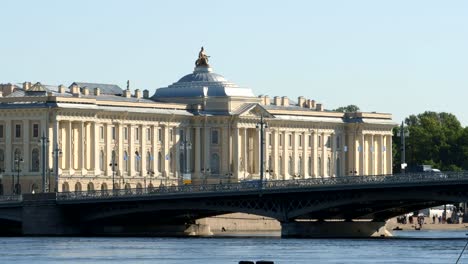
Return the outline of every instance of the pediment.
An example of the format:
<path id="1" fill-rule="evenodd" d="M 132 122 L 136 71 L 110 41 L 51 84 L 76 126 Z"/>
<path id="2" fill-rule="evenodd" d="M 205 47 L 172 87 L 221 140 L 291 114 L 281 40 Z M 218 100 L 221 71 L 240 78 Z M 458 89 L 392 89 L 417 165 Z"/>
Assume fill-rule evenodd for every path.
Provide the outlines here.
<path id="1" fill-rule="evenodd" d="M 246 117 L 259 118 L 263 116 L 263 117 L 267 118 L 271 118 L 275 117 L 271 114 L 264 108 L 259 104 L 257 103 L 250 103 L 252 104 L 247 104 L 243 105 L 236 110 L 238 116 L 242 117 Z"/>

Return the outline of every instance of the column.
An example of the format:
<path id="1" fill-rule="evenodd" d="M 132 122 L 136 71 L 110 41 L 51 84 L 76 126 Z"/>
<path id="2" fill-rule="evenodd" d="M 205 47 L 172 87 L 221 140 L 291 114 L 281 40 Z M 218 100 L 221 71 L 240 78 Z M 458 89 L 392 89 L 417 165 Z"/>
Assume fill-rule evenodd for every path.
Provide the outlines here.
<path id="1" fill-rule="evenodd" d="M 141 163 L 140 176 L 143 177 L 147 174 L 147 157 L 148 159 L 147 151 L 148 153 L 147 146 L 147 140 L 148 142 L 147 135 L 147 130 L 146 132 L 147 127 L 145 125 L 141 125 L 140 128 L 140 136 L 141 144 L 140 142 L 141 147 L 140 160 Z"/>
<path id="2" fill-rule="evenodd" d="M 104 163 L 105 170 L 107 176 L 112 176 L 112 167 L 108 165 L 111 163 L 112 152 L 114 149 L 114 141 L 112 138 L 112 130 L 113 124 L 109 123 L 105 123 L 105 131 L 104 138 L 105 142 L 106 152 Z"/>
<path id="3" fill-rule="evenodd" d="M 331 150 L 331 154 L 330 163 L 332 164 L 329 164 L 330 168 L 330 176 L 336 177 L 337 176 L 336 167 L 336 157 L 337 159 L 336 152 L 336 137 L 335 133 L 332 133 L 330 136 L 331 144 L 330 142 Z"/>
<path id="4" fill-rule="evenodd" d="M 23 120 L 23 150 L 22 157 L 25 163 L 21 165 L 24 172 L 29 172 L 30 170 L 31 159 L 30 158 L 30 148 L 29 150 L 30 142 L 30 132 L 29 120 Z M 44 162 L 46 157 L 45 158 L 42 154 L 43 152 L 41 148 L 42 148 L 42 142 L 41 145 L 39 149 L 40 157 L 41 157 L 40 162 L 40 172 L 42 172 L 43 167 L 47 164 Z M 46 134 L 45 120 L 41 120 L 41 129 L 39 137 L 43 137 L 42 132 L 46 136 L 45 132 Z"/>
<path id="5" fill-rule="evenodd" d="M 79 133 L 77 142 L 79 145 L 79 167 L 80 173 L 81 175 L 85 175 L 85 143 L 86 139 L 84 127 L 84 122 L 82 121 L 80 122 L 79 123 Z"/>
<path id="6" fill-rule="evenodd" d="M 178 175 L 182 176 L 180 174 L 182 173 L 180 169 L 181 168 L 180 163 L 181 162 L 180 157 L 181 148 L 180 148 L 182 145 L 183 138 L 180 137 L 180 133 L 176 126 L 172 129 L 173 139 L 175 140 L 173 144 L 175 150 L 173 153 L 173 159 L 175 159 L 175 162 L 170 163 L 176 168 L 173 168 L 174 174 L 175 177 L 179 177 Z"/>
<path id="7" fill-rule="evenodd" d="M 129 149 L 128 154 L 127 160 L 128 158 L 128 164 L 129 168 L 128 172 L 128 176 L 131 177 L 135 176 L 135 151 L 135 144 L 136 144 L 134 127 L 133 125 L 129 125 L 128 128 L 128 145 Z"/>
<path id="8" fill-rule="evenodd" d="M 231 172 L 231 169 L 229 159 L 229 134 L 227 125 L 225 125 L 221 130 L 221 134 L 220 143 L 222 147 L 221 146 L 220 153 L 220 172 L 223 176 L 226 174 Z"/>
<path id="9" fill-rule="evenodd" d="M 12 142 L 12 120 L 7 119 L 6 121 L 5 119 L 5 151 L 4 155 L 5 161 L 5 172 L 8 173 L 13 173 L 14 167 L 11 165 L 13 165 L 12 156 L 14 155 L 11 142 Z M 5 189 L 9 188 L 4 184 Z"/>
<path id="10" fill-rule="evenodd" d="M 303 153 L 302 157 L 303 157 L 302 169 L 304 176 L 303 174 L 304 179 L 307 178 L 310 173 L 308 170 L 309 157 L 308 156 L 309 137 L 307 133 L 305 132 L 302 133 L 303 141 Z"/>
<path id="11" fill-rule="evenodd" d="M 69 175 L 73 175 L 74 174 L 73 153 L 73 128 L 72 121 L 68 121 L 67 132 L 67 140 L 66 138 L 67 144 L 67 160 L 68 166 L 67 166 L 69 170 Z"/>
<path id="12" fill-rule="evenodd" d="M 235 182 L 239 180 L 239 172 L 240 170 L 239 165 L 240 155 L 239 157 L 240 151 L 240 147 L 239 128 L 235 127 L 233 129 L 233 140 L 232 144 L 233 156 L 233 171 L 232 171 Z"/>
<path id="13" fill-rule="evenodd" d="M 359 156 L 360 156 L 359 161 L 359 175 L 365 175 L 365 136 L 366 135 L 362 134 L 360 136 L 359 151 L 360 149 Z"/>
<path id="14" fill-rule="evenodd" d="M 116 125 L 117 139 L 118 141 L 116 153 L 117 156 L 114 162 L 117 163 L 117 168 L 114 168 L 117 170 L 116 174 L 119 175 L 123 175 L 124 169 L 124 163 L 127 161 L 124 161 L 124 139 L 123 130 L 124 126 L 122 122 L 117 124 Z M 110 158 L 110 163 L 112 163 L 112 155 Z"/>
<path id="15" fill-rule="evenodd" d="M 163 142 L 164 148 L 162 152 L 162 158 L 164 159 L 163 166 L 163 174 L 165 177 L 169 177 L 170 170 L 169 167 L 170 162 L 168 158 L 166 157 L 170 157 L 169 150 L 169 143 L 170 139 L 169 134 L 169 129 L 168 125 L 165 125 L 163 129 L 164 133 Z"/>
<path id="16" fill-rule="evenodd" d="M 289 175 L 289 170 L 288 166 L 289 160 L 288 141 L 286 129 L 283 133 L 283 140 L 282 144 L 283 148 L 283 161 L 282 159 L 283 165 L 283 179 L 285 180 L 291 178 L 287 175 Z"/>
<path id="17" fill-rule="evenodd" d="M 248 160 L 247 161 L 248 155 L 248 139 L 247 128 L 244 128 L 243 131 L 243 141 L 244 151 L 243 158 L 243 162 L 244 180 L 247 175 L 248 170 L 247 172 L 248 164 L 247 166 Z"/>
<path id="18" fill-rule="evenodd" d="M 386 140 L 385 139 L 386 143 L 386 168 L 384 173 L 387 174 L 392 174 L 392 169 L 393 171 L 392 164 L 392 135 L 387 135 L 385 136 Z"/>
<path id="19" fill-rule="evenodd" d="M 59 181 L 58 177 L 61 173 L 60 167 L 59 164 L 59 153 L 57 153 L 59 135 L 58 136 L 59 130 L 59 121 L 56 116 L 54 116 L 53 125 L 52 123 L 53 129 L 52 150 L 53 156 L 52 154 L 53 160 L 54 181 L 55 184 L 54 187 L 50 187 L 54 190 L 58 191 L 58 186 Z"/>
<path id="20" fill-rule="evenodd" d="M 192 170 L 192 154 L 194 142 L 193 143 L 192 132 L 191 134 L 192 129 L 190 127 L 186 127 L 184 131 L 185 137 L 186 140 L 190 147 L 189 149 L 187 146 L 186 157 L 186 168 L 187 172 L 191 174 Z"/>
<path id="21" fill-rule="evenodd" d="M 273 165 L 272 170 L 273 168 L 273 174 L 277 176 L 274 178 L 278 179 L 281 174 L 279 171 L 279 141 L 278 143 L 279 137 L 279 131 L 278 129 L 274 129 L 276 130 L 272 131 L 273 135 L 273 153 L 272 157 Z"/>
<path id="22" fill-rule="evenodd" d="M 292 131 L 292 135 L 293 153 L 293 171 L 295 175 L 301 174 L 300 173 L 300 171 L 298 171 L 298 163 L 299 155 L 298 146 L 299 148 L 298 139 L 298 134 L 295 130 L 293 133 Z"/>
<path id="23" fill-rule="evenodd" d="M 93 151 L 93 165 L 94 175 L 101 175 L 100 164 L 100 141 L 99 128 L 99 124 L 96 120 L 92 123 L 92 127 Z"/>
<path id="24" fill-rule="evenodd" d="M 260 175 L 260 164 L 262 160 L 261 157 L 261 150 L 260 152 L 261 144 L 261 130 L 259 127 L 257 130 L 256 128 L 257 134 L 256 140 L 254 143 L 254 151 L 255 155 L 254 164 L 254 173 Z"/>
<path id="25" fill-rule="evenodd" d="M 328 143 L 327 141 L 328 139 L 326 134 L 324 133 L 321 134 L 322 142 L 322 153 L 321 168 L 323 170 L 319 172 L 319 175 L 323 177 L 326 177 L 331 175 L 328 175 L 328 169 L 327 165 L 328 161 L 327 144 Z"/>
<path id="26" fill-rule="evenodd" d="M 210 128 L 206 126 L 205 125 L 204 132 L 204 145 L 203 149 L 204 153 L 203 154 L 204 160 L 203 162 L 205 170 L 208 168 L 210 169 L 211 172 L 210 164 L 209 159 L 211 142 L 210 141 L 210 136 L 209 131 L 210 133 Z"/>
<path id="27" fill-rule="evenodd" d="M 195 159 L 194 164 L 194 173 L 196 176 L 196 177 L 200 179 L 201 177 L 200 164 L 201 166 L 200 156 L 201 158 L 201 144 L 200 127 L 195 127 L 195 134 L 194 155 Z"/>
<path id="28" fill-rule="evenodd" d="M 383 135 L 381 134 L 379 135 L 378 136 L 378 149 L 376 149 L 377 153 L 378 162 L 377 163 L 377 174 L 381 175 L 384 174 L 384 157 L 385 153 L 384 150 Z"/>
<path id="29" fill-rule="evenodd" d="M 158 126 L 153 125 L 152 127 L 151 125 L 152 133 L 152 155 L 153 159 L 152 162 L 151 169 L 156 175 L 157 170 L 158 158 L 158 136 L 157 134 L 158 130 Z"/>
<path id="30" fill-rule="evenodd" d="M 316 130 L 315 129 L 312 135 L 312 151 L 311 149 L 312 155 L 312 169 L 311 176 L 315 178 L 317 178 L 319 174 L 318 169 L 318 131 Z"/>

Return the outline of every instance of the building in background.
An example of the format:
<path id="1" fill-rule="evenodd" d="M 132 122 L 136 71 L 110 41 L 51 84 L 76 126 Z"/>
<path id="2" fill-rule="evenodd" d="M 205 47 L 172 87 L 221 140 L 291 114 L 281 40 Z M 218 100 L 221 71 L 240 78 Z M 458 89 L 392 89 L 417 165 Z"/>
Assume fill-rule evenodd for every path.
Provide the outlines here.
<path id="1" fill-rule="evenodd" d="M 262 144 L 264 149 L 264 168 L 266 180 L 275 180 L 386 174 L 392 173 L 392 129 L 395 125 L 390 114 L 374 113 L 343 113 L 324 110 L 323 105 L 301 96 L 294 102 L 287 97 L 255 96 L 251 89 L 240 87 L 213 72 L 207 57 L 202 49 L 194 71 L 167 87 L 158 89 L 151 97 L 148 90 L 131 92 L 116 85 L 75 82 L 68 87 L 26 82 L 19 86 L 10 84 L 1 85 L 0 110 L 0 157 L 1 193 L 23 192 L 60 191 L 90 191 L 132 188 L 147 188 L 184 183 L 195 184 L 229 182 L 259 179 Z M 260 131 L 257 127 L 262 117 L 269 126 L 264 131 L 264 145 L 260 141 Z"/>

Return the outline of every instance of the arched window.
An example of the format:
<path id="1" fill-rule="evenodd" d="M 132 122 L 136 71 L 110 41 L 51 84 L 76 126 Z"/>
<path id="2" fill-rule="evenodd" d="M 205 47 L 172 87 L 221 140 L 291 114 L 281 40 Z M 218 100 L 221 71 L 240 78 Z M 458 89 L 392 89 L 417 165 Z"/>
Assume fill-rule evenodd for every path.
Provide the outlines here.
<path id="1" fill-rule="evenodd" d="M 162 153 L 160 152 L 158 152 L 158 156 L 157 159 L 158 157 L 157 163 L 158 161 L 157 166 L 157 171 L 160 172 L 162 171 L 162 161 L 163 163 L 162 157 Z"/>
<path id="2" fill-rule="evenodd" d="M 141 170 L 141 157 L 139 152 L 137 151 L 135 151 L 135 164 L 134 169 L 135 167 L 135 172 L 140 172 Z"/>
<path id="3" fill-rule="evenodd" d="M 31 153 L 31 171 L 34 172 L 39 172 L 40 163 L 39 158 L 39 150 L 36 148 L 34 148 Z"/>
<path id="4" fill-rule="evenodd" d="M 317 171 L 318 175 L 316 176 L 322 176 L 323 178 L 322 165 L 322 158 L 320 157 L 319 156 L 317 161 L 318 173 Z"/>
<path id="5" fill-rule="evenodd" d="M 123 164 L 124 166 L 124 171 L 128 173 L 129 165 L 128 166 L 129 162 L 128 155 L 127 151 L 124 151 L 123 155 L 125 156 L 123 156 L 124 162 L 123 160 L 124 164 Z"/>
<path id="6" fill-rule="evenodd" d="M 81 192 L 82 191 L 82 187 L 80 182 L 77 182 L 75 185 L 75 192 Z"/>
<path id="7" fill-rule="evenodd" d="M 89 182 L 87 186 L 87 192 L 89 193 L 94 192 L 94 184 L 91 182 Z"/>
<path id="8" fill-rule="evenodd" d="M 213 153 L 211 156 L 210 166 L 211 168 L 211 172 L 214 174 L 219 174 L 220 172 L 220 159 L 218 154 L 217 153 Z"/>
<path id="9" fill-rule="evenodd" d="M 104 171 L 105 167 L 105 158 L 104 151 L 102 150 L 100 151 L 99 162 L 100 170 L 103 171 Z"/>
<path id="10" fill-rule="evenodd" d="M 107 184 L 106 183 L 102 183 L 101 186 L 101 191 L 107 191 L 108 187 L 107 189 Z"/>
<path id="11" fill-rule="evenodd" d="M 64 182 L 62 185 L 62 192 L 69 192 L 70 190 L 68 182 Z"/>
<path id="12" fill-rule="evenodd" d="M 130 183 L 126 183 L 124 187 L 124 188 L 127 193 L 131 191 L 131 187 Z"/>
<path id="13" fill-rule="evenodd" d="M 289 174 L 290 175 L 294 175 L 294 167 L 293 160 L 292 156 L 289 156 L 288 168 Z"/>
<path id="14" fill-rule="evenodd" d="M 151 182 L 148 186 L 148 191 L 152 191 L 154 188 L 154 186 Z"/>
<path id="15" fill-rule="evenodd" d="M 113 186 L 114 190 L 116 190 L 120 189 L 120 187 L 119 183 L 114 183 L 114 188 Z"/>
<path id="16" fill-rule="evenodd" d="M 137 194 L 141 194 L 143 192 L 143 188 L 141 183 L 137 183 L 136 188 L 136 190 Z"/>
<path id="17" fill-rule="evenodd" d="M 329 157 L 327 160 L 327 176 L 331 176 L 331 160 Z"/>

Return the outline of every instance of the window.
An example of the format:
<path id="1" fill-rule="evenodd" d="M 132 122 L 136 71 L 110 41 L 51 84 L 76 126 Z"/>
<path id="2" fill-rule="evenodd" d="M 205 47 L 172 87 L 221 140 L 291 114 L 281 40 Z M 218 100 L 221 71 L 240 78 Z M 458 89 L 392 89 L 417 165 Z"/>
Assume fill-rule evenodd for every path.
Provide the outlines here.
<path id="1" fill-rule="evenodd" d="M 336 148 L 340 148 L 340 136 L 337 136 L 336 139 Z"/>
<path id="2" fill-rule="evenodd" d="M 158 156 L 157 159 L 158 157 L 157 164 L 157 170 L 158 172 L 162 172 L 162 153 L 160 152 L 158 152 Z"/>
<path id="3" fill-rule="evenodd" d="M 327 176 L 331 176 L 331 160 L 332 159 L 328 158 L 327 163 Z"/>
<path id="4" fill-rule="evenodd" d="M 288 135 L 289 141 L 288 139 L 289 143 L 289 147 L 292 147 L 292 134 L 290 134 Z"/>
<path id="5" fill-rule="evenodd" d="M 124 169 L 125 172 L 128 172 L 129 164 L 129 160 L 127 151 L 124 151 L 123 155 Z"/>
<path id="6" fill-rule="evenodd" d="M 310 155 L 308 158 L 308 169 L 309 175 L 312 175 L 312 158 Z"/>
<path id="7" fill-rule="evenodd" d="M 116 138 L 116 129 L 114 126 L 111 128 L 112 132 L 112 140 L 115 140 Z"/>
<path id="8" fill-rule="evenodd" d="M 218 144 L 219 142 L 219 131 L 217 130 L 212 130 L 211 137 L 211 143 L 214 144 Z"/>
<path id="9" fill-rule="evenodd" d="M 322 172 L 322 160 L 320 156 L 317 161 L 317 171 L 318 175 L 322 176 L 323 175 Z"/>
<path id="10" fill-rule="evenodd" d="M 103 140 L 104 140 L 104 127 L 102 126 L 100 126 L 100 139 Z"/>
<path id="11" fill-rule="evenodd" d="M 104 171 L 105 165 L 104 167 L 105 159 L 104 152 L 102 149 L 100 152 L 100 161 L 99 166 L 100 164 L 100 170 L 103 171 Z"/>
<path id="12" fill-rule="evenodd" d="M 318 147 L 321 147 L 322 145 L 322 138 L 319 134 L 318 139 Z"/>
<path id="13" fill-rule="evenodd" d="M 126 127 L 125 126 L 123 130 L 124 136 L 124 140 L 128 140 L 128 128 Z"/>
<path id="14" fill-rule="evenodd" d="M 15 136 L 16 138 L 20 138 L 21 136 L 21 126 L 20 124 L 16 124 L 15 127 Z"/>
<path id="15" fill-rule="evenodd" d="M 35 138 L 39 137 L 39 125 L 37 124 L 33 124 L 33 137 Z"/>
<path id="16" fill-rule="evenodd" d="M 163 134 L 162 135 L 162 130 L 160 127 L 158 130 L 158 141 L 161 142 L 162 142 Z"/>
<path id="17" fill-rule="evenodd" d="M 173 131 L 171 128 L 169 131 L 170 138 L 170 142 L 174 141 L 173 140 Z"/>
<path id="18" fill-rule="evenodd" d="M 152 165 L 153 157 L 149 151 L 147 152 L 146 163 L 147 161 L 146 165 L 146 169 L 148 172 L 152 171 Z"/>
<path id="19" fill-rule="evenodd" d="M 0 138 L 3 138 L 4 136 L 4 132 L 3 125 L 0 125 Z"/>
<path id="20" fill-rule="evenodd" d="M 302 163 L 303 165 L 303 161 L 302 157 L 299 157 L 298 161 L 298 165 L 297 163 L 298 167 L 297 170 L 302 177 L 304 175 L 303 168 Z"/>
<path id="21" fill-rule="evenodd" d="M 283 168 L 284 170 L 283 165 L 284 165 L 283 162 L 282 156 L 280 156 L 279 159 L 278 163 L 279 161 L 279 171 L 278 175 L 279 174 L 283 173 Z"/>
<path id="22" fill-rule="evenodd" d="M 336 176 L 341 176 L 341 167 L 340 158 L 337 158 L 336 161 L 336 173 L 335 171 Z"/>
<path id="23" fill-rule="evenodd" d="M 298 138 L 298 143 L 299 147 L 302 147 L 302 135 L 299 135 Z"/>
<path id="24" fill-rule="evenodd" d="M 135 128 L 135 140 L 138 141 L 139 139 L 139 128 Z"/>
<path id="25" fill-rule="evenodd" d="M 326 147 L 329 148 L 331 147 L 331 136 L 328 136 L 327 139 L 326 143 Z"/>
<path id="26" fill-rule="evenodd" d="M 268 135 L 268 145 L 271 146 L 272 146 L 272 135 L 270 132 Z"/>
<path id="27" fill-rule="evenodd" d="M 294 175 L 294 169 L 293 160 L 292 156 L 289 156 L 289 166 L 288 164 L 289 170 L 289 175 L 292 175 L 290 176 Z"/>
<path id="28" fill-rule="evenodd" d="M 149 128 L 147 128 L 146 133 L 147 131 L 146 135 L 147 133 L 147 141 L 151 141 L 151 129 Z"/>
<path id="29" fill-rule="evenodd" d="M 282 143 L 283 139 L 281 138 L 283 138 L 281 133 L 280 135 L 279 133 L 279 146 L 282 146 Z"/>
<path id="30" fill-rule="evenodd" d="M 34 172 L 39 172 L 39 150 L 35 148 L 35 149 L 32 150 L 31 159 L 31 171 Z"/>
<path id="31" fill-rule="evenodd" d="M 184 135 L 184 130 L 179 130 L 180 140 L 182 141 L 186 139 Z"/>
<path id="32" fill-rule="evenodd" d="M 210 163 L 211 171 L 213 174 L 219 174 L 220 172 L 220 163 L 219 165 L 220 160 L 219 155 L 215 153 L 211 155 L 211 159 Z"/>
<path id="33" fill-rule="evenodd" d="M 308 144 L 309 149 L 312 145 L 312 135 L 309 135 L 308 138 L 309 139 Z"/>

